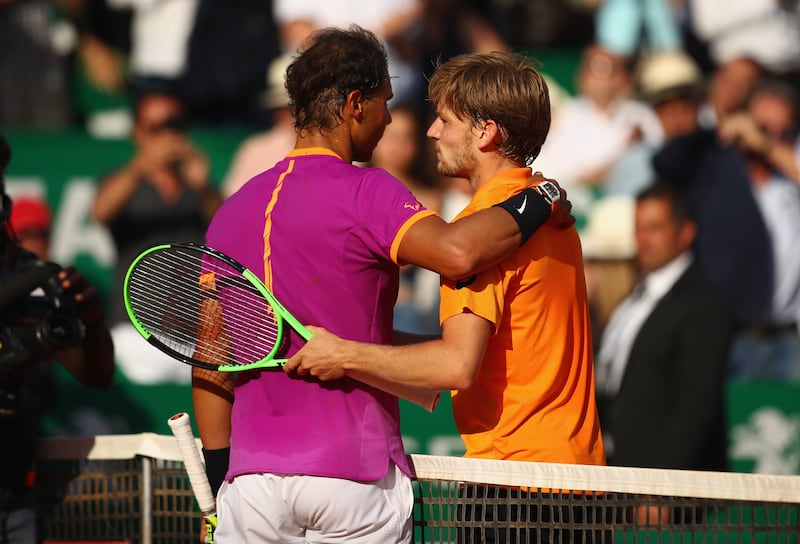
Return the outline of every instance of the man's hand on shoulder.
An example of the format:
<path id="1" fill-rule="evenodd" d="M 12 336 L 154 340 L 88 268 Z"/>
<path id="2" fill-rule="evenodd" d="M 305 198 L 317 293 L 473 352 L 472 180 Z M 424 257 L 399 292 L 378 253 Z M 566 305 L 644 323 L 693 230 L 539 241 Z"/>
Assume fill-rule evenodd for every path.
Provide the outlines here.
<path id="1" fill-rule="evenodd" d="M 567 228 L 571 227 L 575 224 L 576 219 L 571 213 L 572 209 L 572 205 L 567 196 L 567 192 L 561 187 L 555 179 L 545 178 L 541 172 L 537 171 L 529 179 L 530 182 L 529 187 L 537 190 L 551 206 L 551 215 L 548 222 L 560 228 Z"/>

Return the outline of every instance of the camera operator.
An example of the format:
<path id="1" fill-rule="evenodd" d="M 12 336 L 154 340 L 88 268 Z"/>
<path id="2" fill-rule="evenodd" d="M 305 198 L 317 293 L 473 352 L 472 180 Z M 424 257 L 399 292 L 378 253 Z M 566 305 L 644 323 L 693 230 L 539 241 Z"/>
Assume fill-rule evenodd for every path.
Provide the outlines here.
<path id="1" fill-rule="evenodd" d="M 54 397 L 50 361 L 59 361 L 81 384 L 95 388 L 108 388 L 112 383 L 114 371 L 114 349 L 97 293 L 92 285 L 73 267 L 63 268 L 45 260 L 46 256 L 26 250 L 14 230 L 14 223 L 21 227 L 28 219 L 23 205 L 15 218 L 12 200 L 6 195 L 2 177 L 11 155 L 7 142 L 0 133 L 0 292 L 0 433 L 7 438 L 0 454 L 0 544 L 34 544 L 38 542 L 35 509 L 35 463 L 40 417 Z M 40 210 L 31 218 L 40 235 L 49 236 L 49 217 Z"/>

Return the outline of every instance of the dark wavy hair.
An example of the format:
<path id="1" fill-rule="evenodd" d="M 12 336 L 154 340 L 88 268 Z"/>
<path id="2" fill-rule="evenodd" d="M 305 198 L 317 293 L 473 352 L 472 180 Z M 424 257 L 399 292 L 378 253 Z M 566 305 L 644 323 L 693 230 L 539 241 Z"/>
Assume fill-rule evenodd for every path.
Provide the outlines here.
<path id="1" fill-rule="evenodd" d="M 372 33 L 356 25 L 351 25 L 348 29 L 334 28 L 321 29 L 311 35 L 305 47 L 287 69 L 286 86 L 290 99 L 290 107 L 295 120 L 295 126 L 298 131 L 315 130 L 324 131 L 333 129 L 342 121 L 341 109 L 352 91 L 359 90 L 368 98 L 389 78 L 386 51 L 380 40 Z"/>

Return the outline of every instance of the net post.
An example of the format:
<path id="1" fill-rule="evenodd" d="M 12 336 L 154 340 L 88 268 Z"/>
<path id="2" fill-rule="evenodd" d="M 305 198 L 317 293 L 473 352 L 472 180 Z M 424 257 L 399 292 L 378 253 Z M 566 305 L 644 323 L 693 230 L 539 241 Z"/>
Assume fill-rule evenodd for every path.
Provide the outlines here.
<path id="1" fill-rule="evenodd" d="M 141 505 L 142 512 L 141 521 L 141 544 L 152 544 L 153 524 L 153 487 L 152 468 L 153 458 L 139 455 L 142 465 L 142 482 Z"/>

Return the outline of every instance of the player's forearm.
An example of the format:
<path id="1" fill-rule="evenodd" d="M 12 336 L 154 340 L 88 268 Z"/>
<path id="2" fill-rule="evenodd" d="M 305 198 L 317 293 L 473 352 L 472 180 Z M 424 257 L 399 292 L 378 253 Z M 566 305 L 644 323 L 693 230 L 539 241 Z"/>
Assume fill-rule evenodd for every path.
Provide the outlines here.
<path id="1" fill-rule="evenodd" d="M 442 276 L 451 279 L 456 279 L 469 276 L 481 271 L 495 264 L 519 248 L 522 238 L 519 227 L 510 214 L 499 208 L 494 207 L 476 213 L 451 223 L 449 236 L 444 240 L 451 245 L 453 253 L 460 256 L 455 262 L 458 266 L 451 271 L 447 270 L 439 271 Z"/>
<path id="2" fill-rule="evenodd" d="M 476 364 L 457 348 L 440 339 L 406 346 L 384 346 L 351 342 L 345 342 L 342 350 L 334 354 L 347 374 L 357 379 L 363 374 L 374 376 L 393 382 L 413 387 L 437 390 L 463 389 L 469 387 L 474 379 Z"/>
<path id="3" fill-rule="evenodd" d="M 492 265 L 519 247 L 521 239 L 519 227 L 506 211 L 494 208 L 475 214 L 450 224 L 435 216 L 424 219 L 411 227 L 402 240 L 398 252 L 399 261 L 434 271 L 446 278 L 455 279 L 466 277 Z"/>
<path id="4" fill-rule="evenodd" d="M 436 272 L 448 279 L 457 279 L 467 277 L 486 269 L 508 256 L 530 237 L 539 228 L 550 219 L 551 206 L 543 196 L 533 189 L 526 189 L 494 207 L 482 210 L 449 224 L 436 217 L 423 219 L 409 229 L 400 244 L 398 255 L 400 261 L 423 267 Z"/>
<path id="5" fill-rule="evenodd" d="M 230 443 L 231 422 L 230 424 L 233 399 L 233 376 L 194 367 L 192 371 L 192 396 L 195 419 L 202 444 L 205 449 L 214 450 L 228 447 Z"/>

